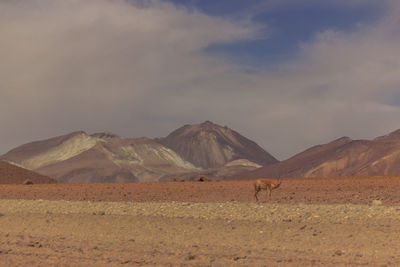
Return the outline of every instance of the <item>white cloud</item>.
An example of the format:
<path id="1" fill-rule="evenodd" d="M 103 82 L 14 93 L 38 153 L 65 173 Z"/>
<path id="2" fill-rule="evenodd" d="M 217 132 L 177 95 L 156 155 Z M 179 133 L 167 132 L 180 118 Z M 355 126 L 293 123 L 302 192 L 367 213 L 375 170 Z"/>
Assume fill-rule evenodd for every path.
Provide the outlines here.
<path id="1" fill-rule="evenodd" d="M 219 79 L 218 75 L 231 71 L 235 67 L 204 54 L 203 49 L 212 44 L 235 41 L 255 37 L 256 26 L 212 17 L 159 1 L 141 1 L 135 2 L 104 0 L 95 1 L 59 0 L 0 1 L 0 109 L 2 126 L 10 129 L 9 135 L 3 133 L 3 149 L 9 145 L 14 145 L 22 139 L 29 140 L 31 134 L 34 138 L 80 128 L 90 131 L 106 129 L 127 134 L 136 132 L 146 134 L 150 129 L 144 125 L 153 123 L 145 114 L 179 114 L 198 101 L 191 94 L 202 94 L 213 90 L 202 85 L 203 81 Z M 19 137 L 12 132 L 23 130 Z M 134 130 L 143 127 L 144 131 Z"/>
<path id="2" fill-rule="evenodd" d="M 209 55 L 203 50 L 209 45 L 257 38 L 259 27 L 251 23 L 211 17 L 194 10 L 189 10 L 159 1 L 141 1 L 135 2 L 103 0 L 94 1 L 62 0 L 0 1 L 0 122 L 2 126 L 0 150 L 4 150 L 28 141 L 82 129 L 90 132 L 103 130 L 133 137 L 142 135 L 161 136 L 186 123 L 197 123 L 207 119 L 229 126 L 257 142 L 279 158 L 285 158 L 312 145 L 345 135 L 357 138 L 370 138 L 400 127 L 397 123 L 400 113 L 400 65 L 399 14 L 397 1 L 392 1 L 385 17 L 373 25 L 364 25 L 349 33 L 327 30 L 316 35 L 312 41 L 303 45 L 295 58 L 274 72 L 260 70 L 251 74 L 223 58 Z"/>
<path id="3" fill-rule="evenodd" d="M 400 127 L 398 120 L 400 113 L 400 56 L 398 52 L 400 45 L 400 39 L 397 33 L 400 26 L 398 7 L 400 6 L 396 1 L 389 5 L 386 15 L 374 25 L 368 25 L 360 26 L 356 31 L 348 33 L 334 31 L 329 29 L 316 35 L 312 41 L 303 45 L 295 59 L 282 66 L 280 73 L 269 73 L 266 78 L 269 82 L 269 87 L 281 92 L 270 106 L 271 110 L 286 110 L 269 113 L 269 120 L 276 120 L 280 130 L 288 140 L 293 139 L 292 147 L 299 151 L 307 146 L 321 142 L 325 142 L 342 135 L 349 135 L 355 138 L 370 138 L 382 134 Z"/>

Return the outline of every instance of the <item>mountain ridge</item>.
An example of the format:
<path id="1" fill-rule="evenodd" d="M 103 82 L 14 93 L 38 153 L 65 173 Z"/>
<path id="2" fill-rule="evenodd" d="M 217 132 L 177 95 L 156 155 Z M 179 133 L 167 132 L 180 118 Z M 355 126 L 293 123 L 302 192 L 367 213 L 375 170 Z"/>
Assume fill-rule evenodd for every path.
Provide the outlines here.
<path id="1" fill-rule="evenodd" d="M 259 160 L 254 156 L 248 157 L 252 152 L 243 153 L 248 147 L 252 148 L 256 147 L 256 154 L 277 161 L 255 143 L 228 128 L 207 121 L 201 124 L 182 126 L 186 131 L 195 136 L 197 141 L 207 143 L 207 149 L 197 151 L 198 157 L 204 157 L 210 152 L 209 147 L 221 158 L 213 159 L 219 166 L 203 167 L 195 164 L 191 161 L 186 159 L 176 150 L 163 144 L 161 138 L 153 139 L 145 137 L 137 138 L 123 138 L 111 133 L 101 132 L 88 135 L 85 131 L 76 131 L 65 135 L 28 143 L 15 148 L 0 157 L 2 159 L 52 177 L 63 183 L 98 182 L 120 182 L 157 181 L 168 177 L 172 178 L 178 175 L 184 175 L 189 180 L 197 174 L 206 172 L 221 179 L 229 173 L 233 173 L 240 170 L 250 170 L 261 166 L 258 162 L 264 162 L 264 157 Z M 197 147 L 189 148 L 194 144 L 183 144 L 192 151 L 196 151 Z M 180 142 L 189 142 L 182 138 Z"/>
<path id="2" fill-rule="evenodd" d="M 290 178 L 291 177 L 326 177 L 349 176 L 400 175 L 400 129 L 391 133 L 369 140 L 353 140 L 348 137 L 343 137 L 322 145 L 317 145 L 303 151 L 286 160 L 254 170 L 235 175 L 229 178 L 235 179 L 267 177 L 275 178 L 284 177 Z"/>

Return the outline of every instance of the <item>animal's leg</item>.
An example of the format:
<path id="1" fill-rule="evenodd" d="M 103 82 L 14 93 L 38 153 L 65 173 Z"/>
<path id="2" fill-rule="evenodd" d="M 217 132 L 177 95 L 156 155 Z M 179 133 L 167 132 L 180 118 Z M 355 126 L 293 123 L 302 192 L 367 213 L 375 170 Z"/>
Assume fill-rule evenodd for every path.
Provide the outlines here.
<path id="1" fill-rule="evenodd" d="M 258 197 L 257 197 L 259 190 L 255 189 L 255 193 L 254 196 L 257 202 L 258 202 Z"/>

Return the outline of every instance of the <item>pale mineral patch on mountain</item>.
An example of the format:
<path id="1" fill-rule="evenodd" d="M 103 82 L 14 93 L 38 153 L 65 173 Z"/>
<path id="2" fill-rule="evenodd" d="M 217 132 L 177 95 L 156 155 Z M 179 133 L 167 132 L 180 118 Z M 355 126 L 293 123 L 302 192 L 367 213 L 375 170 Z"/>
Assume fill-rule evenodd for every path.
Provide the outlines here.
<path id="1" fill-rule="evenodd" d="M 32 170 L 62 161 L 66 160 L 80 154 L 85 151 L 89 150 L 97 144 L 98 139 L 89 136 L 84 133 L 80 133 L 82 134 L 76 135 L 57 146 L 56 146 L 45 152 L 39 154 L 26 160 L 22 161 L 20 165 Z"/>
<path id="2" fill-rule="evenodd" d="M 225 164 L 226 167 L 237 166 L 246 166 L 258 168 L 262 167 L 262 166 L 256 163 L 250 161 L 246 159 L 239 159 L 226 163 L 228 164 Z"/>

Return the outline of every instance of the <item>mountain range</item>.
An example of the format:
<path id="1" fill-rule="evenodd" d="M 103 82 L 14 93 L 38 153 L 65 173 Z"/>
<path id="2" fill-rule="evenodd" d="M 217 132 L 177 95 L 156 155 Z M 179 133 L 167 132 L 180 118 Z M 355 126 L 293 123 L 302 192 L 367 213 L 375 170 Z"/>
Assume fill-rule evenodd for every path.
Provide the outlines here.
<path id="1" fill-rule="evenodd" d="M 323 177 L 389 175 L 400 175 L 400 130 L 369 140 L 353 140 L 348 137 L 343 137 L 325 144 L 314 146 L 286 160 L 280 162 L 257 144 L 229 128 L 207 121 L 200 124 L 186 125 L 161 138 L 152 139 L 144 137 L 140 138 L 124 138 L 111 133 L 98 133 L 90 135 L 82 131 L 75 132 L 65 135 L 22 145 L 11 150 L 0 157 L 2 166 L 10 166 L 7 162 L 22 168 L 18 169 L 19 174 L 23 168 L 36 172 L 46 178 L 50 177 L 61 183 L 116 182 L 136 182 L 182 180 L 192 180 L 202 176 L 214 179 L 252 179 L 262 177 L 276 178 L 283 177 Z"/>
<path id="2" fill-rule="evenodd" d="M 165 138 L 152 139 L 148 138 L 123 138 L 111 133 L 98 133 L 90 135 L 82 131 L 75 132 L 65 135 L 22 145 L 1 156 L 0 160 L 6 161 L 13 164 L 53 178 L 62 183 L 113 182 L 137 182 L 167 180 L 171 180 L 177 177 L 189 180 L 200 174 L 212 176 L 212 178 L 221 179 L 242 171 L 252 170 L 278 161 L 255 143 L 227 127 L 223 127 L 208 121 L 201 124 L 193 125 L 187 125 L 173 132 Z"/>
<path id="3" fill-rule="evenodd" d="M 400 175 L 400 129 L 387 135 L 376 138 L 372 140 L 353 140 L 348 137 L 343 137 L 323 145 L 317 145 L 306 150 L 286 160 L 254 170 L 234 175 L 230 178 L 239 179 L 251 179 L 261 177 L 269 177 L 273 178 L 286 177 L 326 177 L 349 176 L 364 176 L 387 175 Z"/>

